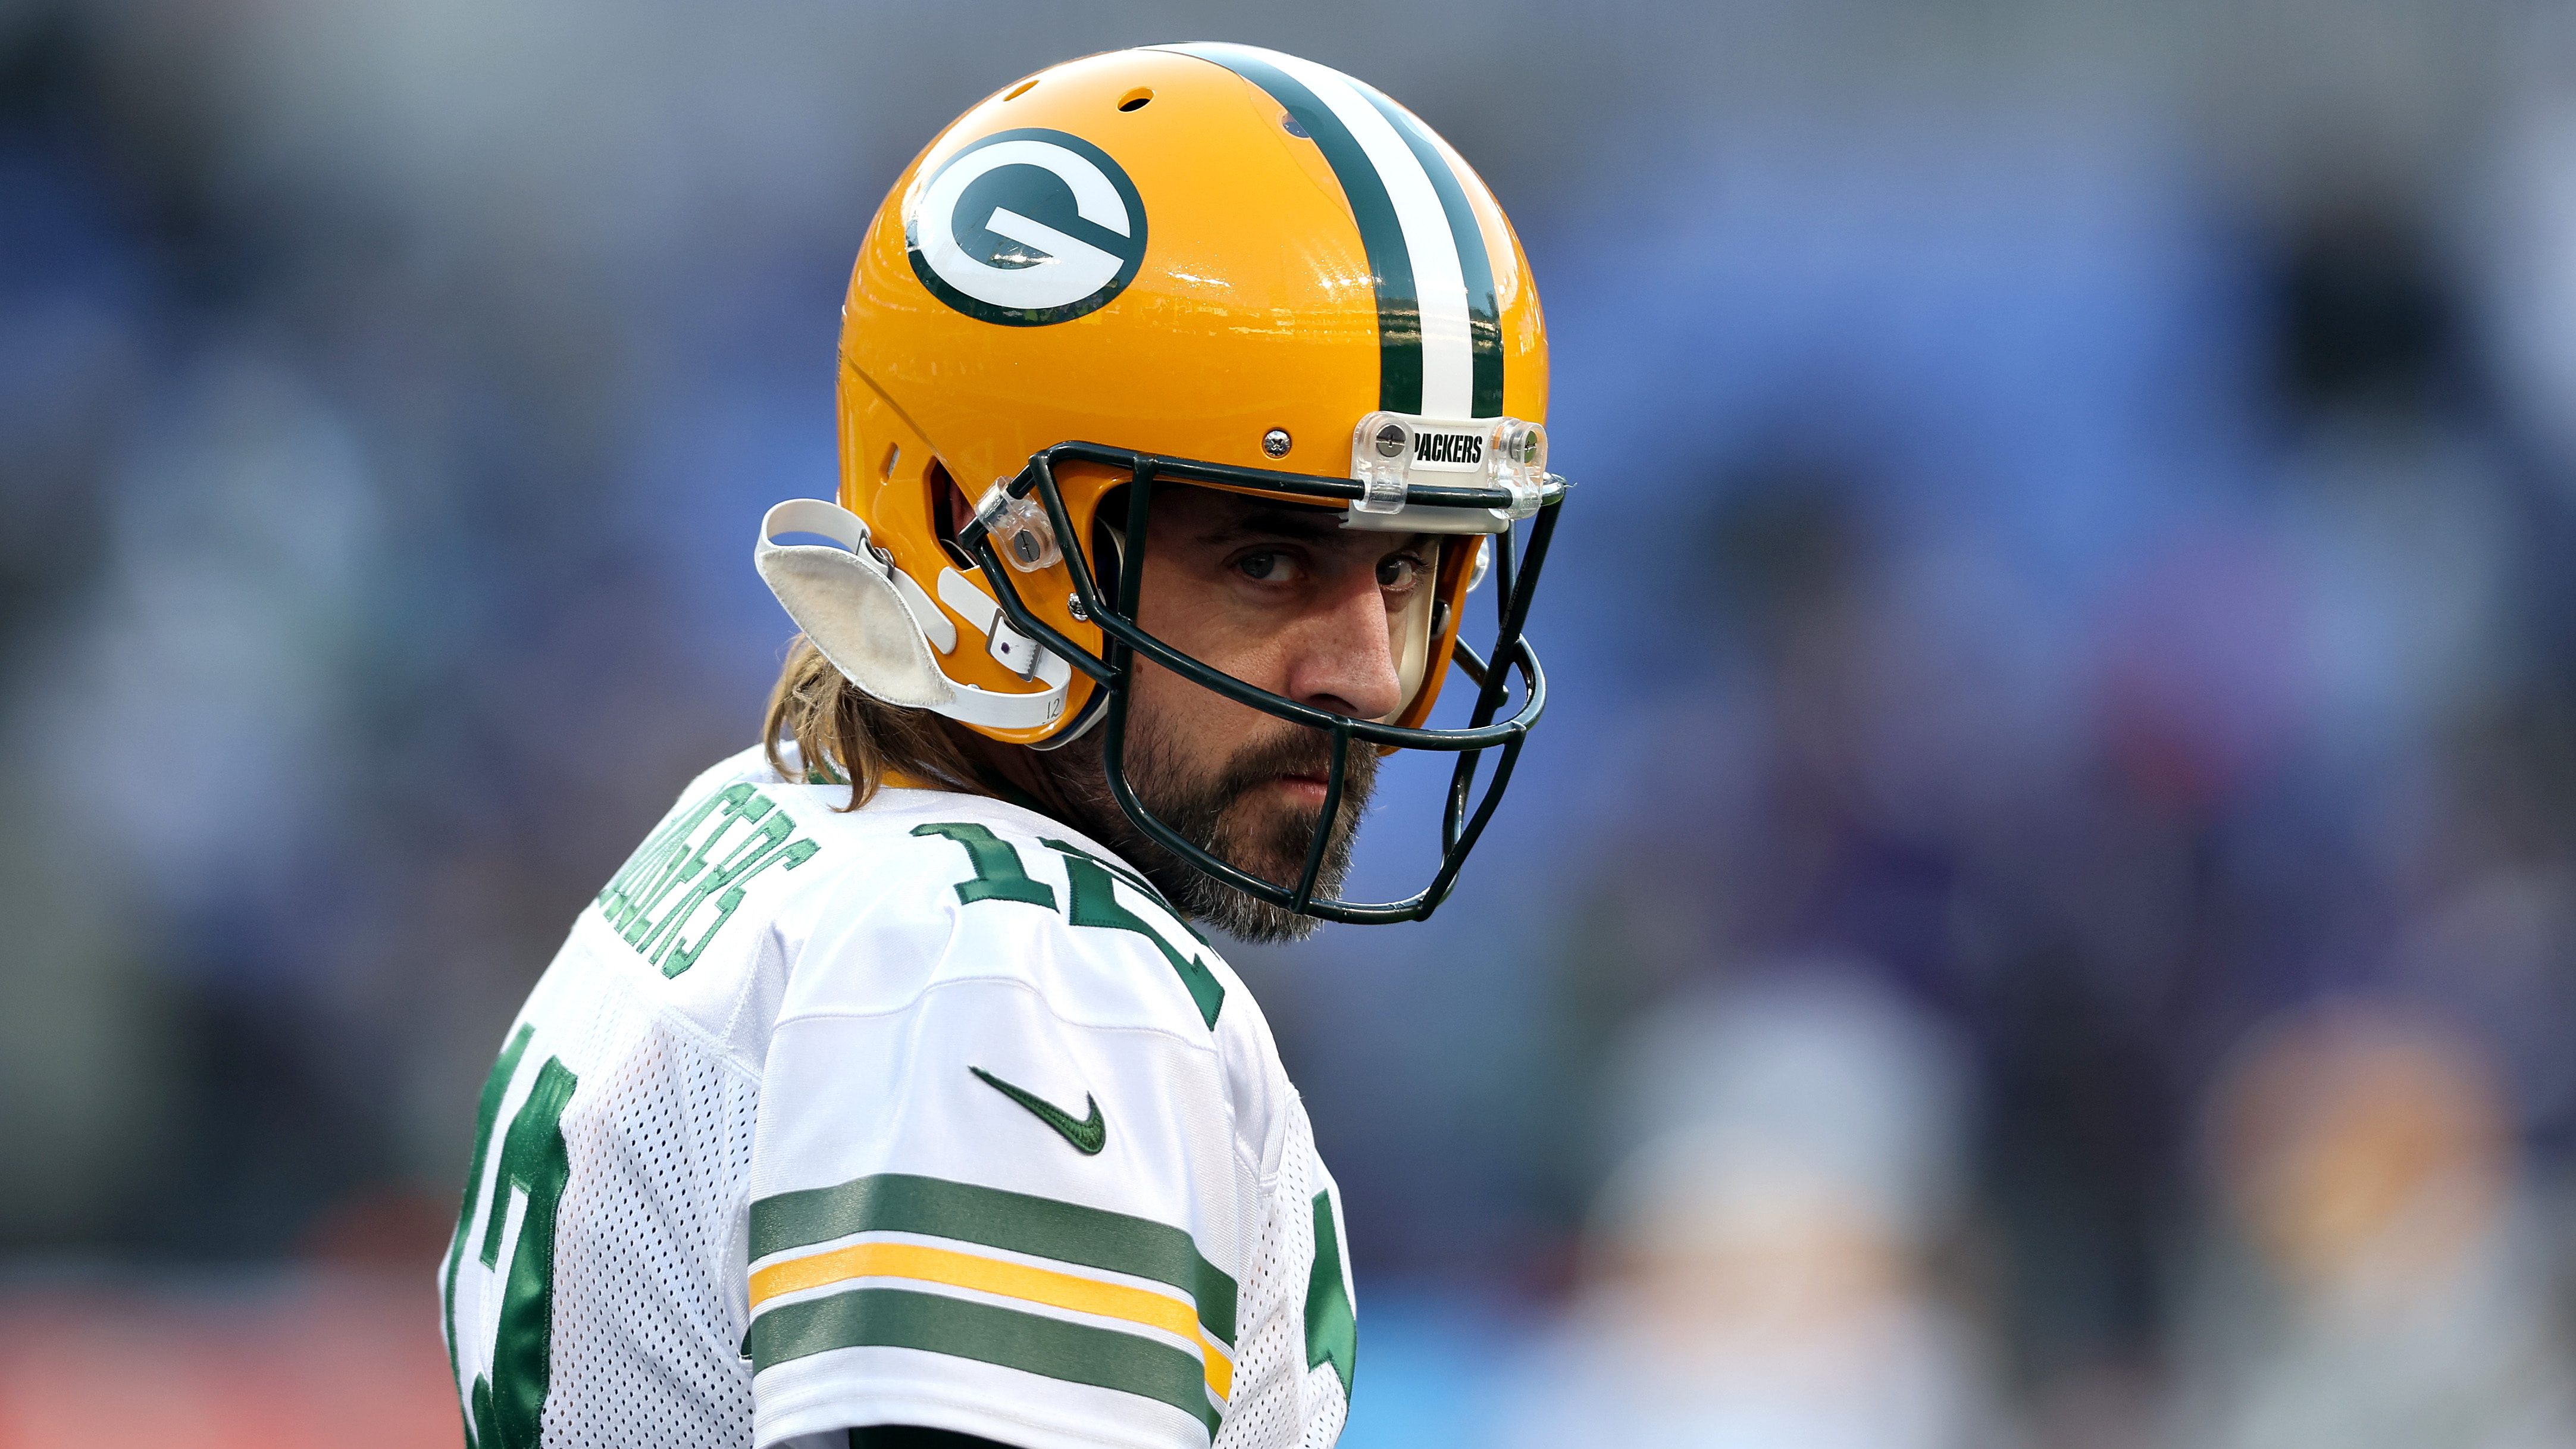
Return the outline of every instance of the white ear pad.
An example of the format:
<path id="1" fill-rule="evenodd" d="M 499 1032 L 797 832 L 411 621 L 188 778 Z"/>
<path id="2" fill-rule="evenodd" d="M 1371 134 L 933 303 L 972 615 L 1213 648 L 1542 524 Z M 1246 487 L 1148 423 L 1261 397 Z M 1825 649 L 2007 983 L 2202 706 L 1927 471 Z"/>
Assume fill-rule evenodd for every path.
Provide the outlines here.
<path id="1" fill-rule="evenodd" d="M 796 498 L 776 504 L 764 517 L 754 557 L 759 573 L 799 628 L 843 675 L 871 697 L 899 706 L 938 710 L 955 704 L 957 688 L 937 666 L 923 631 L 886 566 L 869 549 L 866 523 L 831 502 Z M 776 536 L 797 533 L 821 535 L 843 545 L 780 545 Z"/>
<path id="2" fill-rule="evenodd" d="M 912 578 L 875 556 L 864 521 L 833 503 L 798 498 L 775 505 L 764 518 L 754 556 L 758 570 L 786 611 L 827 660 L 868 696 L 893 705 L 930 710 L 967 724 L 1027 730 L 1052 724 L 1064 713 L 1072 670 L 1066 661 L 1026 640 L 1020 642 L 1036 651 L 1027 676 L 1042 688 L 1032 693 L 990 691 L 956 681 L 941 670 L 931 651 L 952 652 L 958 644 L 957 628 Z M 989 633 L 1006 627 L 996 604 L 958 577 L 971 602 L 961 613 L 990 613 L 977 627 Z M 818 534 L 844 546 L 781 545 L 777 536 L 798 533 Z"/>

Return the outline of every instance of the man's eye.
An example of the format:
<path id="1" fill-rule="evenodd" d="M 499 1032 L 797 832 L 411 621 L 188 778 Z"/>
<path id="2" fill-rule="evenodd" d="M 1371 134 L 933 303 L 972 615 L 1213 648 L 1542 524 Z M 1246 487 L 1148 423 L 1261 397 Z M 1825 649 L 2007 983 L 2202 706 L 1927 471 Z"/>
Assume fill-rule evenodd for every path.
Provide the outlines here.
<path id="1" fill-rule="evenodd" d="M 1247 577 L 1260 581 L 1286 580 L 1294 570 L 1283 554 L 1271 552 L 1249 554 L 1238 561 L 1237 567 Z"/>
<path id="2" fill-rule="evenodd" d="M 1399 592 L 1409 590 L 1419 581 L 1424 567 L 1420 560 L 1406 555 L 1396 555 L 1383 560 L 1377 565 L 1376 578 L 1381 588 Z"/>

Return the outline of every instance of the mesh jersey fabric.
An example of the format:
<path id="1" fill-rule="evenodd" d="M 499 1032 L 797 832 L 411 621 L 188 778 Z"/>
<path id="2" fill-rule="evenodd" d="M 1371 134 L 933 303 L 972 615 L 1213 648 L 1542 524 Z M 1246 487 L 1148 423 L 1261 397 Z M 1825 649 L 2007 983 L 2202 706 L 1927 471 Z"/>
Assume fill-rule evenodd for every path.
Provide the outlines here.
<path id="1" fill-rule="evenodd" d="M 1029 1446 L 1325 1446 L 1345 1422 L 1355 1331 L 1339 1200 L 1259 1009 L 1230 967 L 1114 855 L 1055 821 L 995 800 L 916 790 L 883 790 L 858 812 L 834 810 L 847 792 L 781 778 L 754 749 L 698 778 L 581 917 L 519 1014 L 484 1092 L 457 1232 L 441 1270 L 442 1314 L 470 1446 L 840 1445 L 849 1426 L 909 1422 Z"/>

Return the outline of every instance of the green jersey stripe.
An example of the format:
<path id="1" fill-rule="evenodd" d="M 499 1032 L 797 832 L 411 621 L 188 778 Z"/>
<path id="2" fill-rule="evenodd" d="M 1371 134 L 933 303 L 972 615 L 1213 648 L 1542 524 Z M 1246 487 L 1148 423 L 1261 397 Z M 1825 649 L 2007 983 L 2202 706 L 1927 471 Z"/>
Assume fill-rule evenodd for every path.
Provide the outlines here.
<path id="1" fill-rule="evenodd" d="M 750 1257 L 754 1259 L 863 1232 L 904 1232 L 945 1238 L 1128 1275 L 1176 1287 L 1192 1295 L 1200 1321 L 1217 1340 L 1231 1346 L 1235 1333 L 1237 1286 L 1233 1278 L 1205 1259 L 1185 1230 L 1145 1219 L 1035 1196 L 911 1174 L 877 1174 L 828 1187 L 777 1194 L 751 1204 Z"/>
<path id="2" fill-rule="evenodd" d="M 866 1288 L 772 1307 L 754 1320 L 745 1345 L 757 1372 L 810 1355 L 848 1347 L 903 1347 L 980 1361 L 1061 1380 L 1115 1390 L 1169 1404 L 1199 1420 L 1213 1438 L 1221 1418 L 1206 1389 L 1203 1366 L 1194 1355 L 1140 1336 L 941 1295 L 888 1288 Z"/>

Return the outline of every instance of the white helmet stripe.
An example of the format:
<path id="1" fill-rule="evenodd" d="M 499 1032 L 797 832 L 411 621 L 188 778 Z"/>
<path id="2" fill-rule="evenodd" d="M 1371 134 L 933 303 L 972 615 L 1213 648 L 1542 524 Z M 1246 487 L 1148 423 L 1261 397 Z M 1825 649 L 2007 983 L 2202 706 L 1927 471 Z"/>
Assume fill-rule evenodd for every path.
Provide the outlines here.
<path id="1" fill-rule="evenodd" d="M 1469 193 L 1471 188 L 1488 209 L 1498 209 L 1479 179 L 1450 148 L 1415 117 L 1373 87 L 1353 82 L 1407 143 L 1440 196 L 1462 268 L 1473 345 L 1474 403 L 1464 416 L 1482 418 L 1503 415 L 1504 371 L 1500 303 L 1492 256 Z"/>
<path id="2" fill-rule="evenodd" d="M 1381 410 L 1459 418 L 1500 414 L 1501 349 L 1490 280 L 1492 268 L 1456 177 L 1440 152 L 1405 133 L 1409 119 L 1364 85 L 1336 71 L 1280 52 L 1231 44 L 1203 43 L 1165 47 L 1227 67 L 1263 89 L 1309 128 L 1352 205 L 1375 279 L 1380 312 Z"/>
<path id="3" fill-rule="evenodd" d="M 1423 375 L 1421 413 L 1435 417 L 1461 418 L 1473 415 L 1473 345 L 1465 277 L 1449 221 L 1433 183 L 1411 148 L 1379 111 L 1341 72 L 1294 56 L 1245 46 L 1305 86 L 1334 113 L 1361 146 L 1393 203 L 1414 274 L 1420 317 Z"/>

